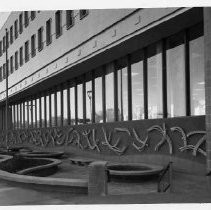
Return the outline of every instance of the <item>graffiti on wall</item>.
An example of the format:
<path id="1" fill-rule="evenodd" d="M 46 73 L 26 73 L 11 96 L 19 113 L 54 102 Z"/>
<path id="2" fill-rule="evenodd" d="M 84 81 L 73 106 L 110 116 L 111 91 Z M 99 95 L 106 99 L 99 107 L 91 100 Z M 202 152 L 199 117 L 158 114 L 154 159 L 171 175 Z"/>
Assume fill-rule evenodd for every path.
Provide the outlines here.
<path id="1" fill-rule="evenodd" d="M 206 142 L 206 131 L 193 131 L 186 133 L 183 128 L 177 126 L 167 129 L 165 122 L 161 125 L 154 125 L 145 130 L 140 134 L 137 128 L 117 127 L 111 129 L 105 128 L 103 125 L 100 130 L 95 128 L 89 129 L 78 130 L 73 127 L 67 127 L 59 128 L 55 127 L 51 128 L 16 130 L 12 130 L 8 131 L 8 141 L 7 143 L 9 146 L 17 144 L 29 143 L 38 146 L 43 147 L 54 146 L 52 147 L 61 146 L 67 146 L 72 145 L 77 147 L 82 150 L 92 150 L 101 153 L 105 148 L 118 155 L 124 155 L 131 146 L 134 149 L 139 152 L 147 151 L 153 143 L 153 150 L 158 153 L 163 147 L 167 148 L 168 154 L 172 155 L 177 148 L 180 153 L 188 150 L 192 151 L 191 155 L 195 156 L 199 153 L 204 156 L 206 156 L 205 142 Z M 172 137 L 177 131 L 177 137 L 184 144 L 180 147 L 173 142 Z M 2 132 L 0 137 L 1 139 L 1 145 L 6 144 L 5 132 Z M 190 143 L 193 137 L 198 139 L 194 145 Z"/>

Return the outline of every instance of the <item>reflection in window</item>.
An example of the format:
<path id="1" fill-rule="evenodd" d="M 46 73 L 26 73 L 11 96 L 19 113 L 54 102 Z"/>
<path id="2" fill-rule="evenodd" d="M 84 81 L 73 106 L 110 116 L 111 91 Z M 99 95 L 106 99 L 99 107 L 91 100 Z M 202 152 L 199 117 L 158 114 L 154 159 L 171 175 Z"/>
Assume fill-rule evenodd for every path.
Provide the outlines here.
<path id="1" fill-rule="evenodd" d="M 77 91 L 78 97 L 77 96 L 78 102 L 78 124 L 82 124 L 83 122 L 83 99 L 82 88 L 82 84 L 78 84 L 80 85 L 77 85 L 77 89 L 78 87 Z"/>
<path id="2" fill-rule="evenodd" d="M 57 93 L 57 126 L 61 126 L 61 93 L 59 90 Z"/>
<path id="3" fill-rule="evenodd" d="M 106 122 L 113 122 L 114 120 L 114 64 L 112 63 L 108 65 L 107 64 L 105 80 L 106 88 Z"/>
<path id="4" fill-rule="evenodd" d="M 191 34 L 191 40 L 189 44 L 190 54 L 190 89 L 191 109 L 191 115 L 204 115 L 205 113 L 205 92 L 204 71 L 204 38 L 202 34 L 203 29 L 201 29 L 199 24 L 198 26 L 194 28 L 189 32 L 193 32 Z"/>
<path id="5" fill-rule="evenodd" d="M 67 113 L 68 115 L 67 110 L 67 89 L 66 89 L 64 90 L 63 91 L 63 123 L 64 127 L 66 125 L 68 125 L 68 117 Z"/>
<path id="6" fill-rule="evenodd" d="M 158 43 L 148 48 L 147 69 L 148 67 L 148 117 L 149 119 L 154 118 L 161 118 L 163 117 L 163 113 L 162 94 L 162 62 L 161 47 L 161 43 Z"/>
<path id="7" fill-rule="evenodd" d="M 138 52 L 138 55 L 136 55 L 132 56 L 131 72 L 132 90 L 132 119 L 135 120 L 144 119 L 144 100 L 143 81 L 143 61 L 140 57 L 140 52 Z"/>
<path id="8" fill-rule="evenodd" d="M 123 121 L 128 120 L 128 86 L 127 79 L 128 81 L 127 67 L 124 68 L 118 71 L 118 76 L 117 74 L 118 80 L 118 120 Z"/>
<path id="9" fill-rule="evenodd" d="M 42 120 L 41 118 L 42 125 L 41 123 L 42 127 L 45 127 L 45 108 L 44 101 L 44 97 L 41 97 L 41 114 Z"/>
<path id="10" fill-rule="evenodd" d="M 184 47 L 184 43 L 183 34 L 182 33 L 174 35 L 167 40 L 167 55 L 166 53 L 167 61 L 167 103 L 168 117 L 186 116 L 186 113 L 185 86 L 185 64 Z"/>
<path id="11" fill-rule="evenodd" d="M 103 121 L 103 117 L 102 102 L 102 79 L 103 78 L 99 77 L 95 79 L 95 122 L 98 123 L 102 123 Z"/>
<path id="12" fill-rule="evenodd" d="M 71 118 L 70 116 L 71 120 L 71 125 L 74 125 L 75 123 L 75 88 L 73 87 L 71 88 L 70 89 L 70 112 Z"/>
<path id="13" fill-rule="evenodd" d="M 37 111 L 36 116 L 37 114 L 37 126 L 39 129 L 40 125 L 40 113 L 39 115 L 40 111 L 40 108 L 39 99 L 40 98 L 36 99 Z M 26 111 L 25 114 L 26 116 Z"/>
<path id="14" fill-rule="evenodd" d="M 91 123 L 92 109 L 92 85 L 91 81 L 90 81 L 86 83 L 86 123 Z"/>
<path id="15" fill-rule="evenodd" d="M 50 115 L 49 102 L 49 95 L 47 95 L 46 98 L 46 119 L 47 127 L 50 127 Z"/>
<path id="16" fill-rule="evenodd" d="M 55 119 L 55 96 L 53 92 L 51 95 L 51 121 L 53 128 L 56 124 Z"/>

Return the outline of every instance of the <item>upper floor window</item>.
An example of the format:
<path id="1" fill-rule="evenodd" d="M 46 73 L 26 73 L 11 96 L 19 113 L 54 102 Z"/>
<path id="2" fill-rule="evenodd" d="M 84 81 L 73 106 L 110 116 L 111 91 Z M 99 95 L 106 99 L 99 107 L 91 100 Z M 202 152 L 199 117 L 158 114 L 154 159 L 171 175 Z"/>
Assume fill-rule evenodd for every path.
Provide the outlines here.
<path id="1" fill-rule="evenodd" d="M 15 20 L 14 26 L 15 30 L 15 39 L 19 38 L 18 37 L 18 20 Z"/>
<path id="2" fill-rule="evenodd" d="M 2 41 L 0 41 L 0 56 L 2 56 Z"/>
<path id="3" fill-rule="evenodd" d="M 3 79 L 7 78 L 6 77 L 6 64 L 7 63 L 3 64 Z"/>
<path id="4" fill-rule="evenodd" d="M 33 58 L 36 54 L 36 50 L 35 41 L 35 35 L 36 34 L 32 35 L 31 40 L 31 55 Z"/>
<path id="5" fill-rule="evenodd" d="M 19 16 L 19 33 L 21 34 L 23 31 L 23 16 L 22 12 Z"/>
<path id="6" fill-rule="evenodd" d="M 43 48 L 43 27 L 41 27 L 40 29 L 39 27 L 38 34 L 38 49 L 40 52 Z"/>
<path id="7" fill-rule="evenodd" d="M 24 23 L 25 27 L 27 27 L 29 23 L 28 11 L 25 11 L 24 14 Z"/>
<path id="8" fill-rule="evenodd" d="M 21 67 L 23 64 L 23 47 L 21 47 L 19 51 L 19 61 Z"/>
<path id="9" fill-rule="evenodd" d="M 6 37 L 4 35 L 3 40 L 3 54 L 5 52 L 6 48 Z"/>
<path id="10" fill-rule="evenodd" d="M 29 41 L 25 42 L 25 62 L 28 62 L 29 60 Z"/>
<path id="11" fill-rule="evenodd" d="M 31 11 L 31 20 L 34 20 L 36 15 L 36 12 L 35 11 Z"/>
<path id="12" fill-rule="evenodd" d="M 60 10 L 58 10 L 55 14 L 55 21 L 56 35 L 57 39 L 62 33 L 62 18 L 61 14 L 62 14 Z"/>
<path id="13" fill-rule="evenodd" d="M 2 74 L 2 67 L 0 67 L 0 83 L 3 79 Z"/>
<path id="14" fill-rule="evenodd" d="M 46 20 L 46 44 L 49 45 L 50 44 L 52 40 L 51 33 L 51 24 L 52 20 L 50 18 L 47 22 Z"/>
<path id="15" fill-rule="evenodd" d="M 72 10 L 67 10 L 66 13 L 66 25 L 67 29 L 68 29 L 74 25 L 74 11 Z"/>
<path id="16" fill-rule="evenodd" d="M 10 71 L 12 75 L 13 72 L 13 56 L 11 56 L 10 59 Z"/>
<path id="17" fill-rule="evenodd" d="M 18 51 L 16 51 L 15 54 L 15 68 L 17 71 L 18 67 Z"/>
<path id="18" fill-rule="evenodd" d="M 10 29 L 10 44 L 14 43 L 13 42 L 13 26 L 11 26 Z"/>
<path id="19" fill-rule="evenodd" d="M 86 16 L 88 15 L 88 10 L 81 10 L 79 11 L 80 15 L 80 19 L 82 19 Z"/>

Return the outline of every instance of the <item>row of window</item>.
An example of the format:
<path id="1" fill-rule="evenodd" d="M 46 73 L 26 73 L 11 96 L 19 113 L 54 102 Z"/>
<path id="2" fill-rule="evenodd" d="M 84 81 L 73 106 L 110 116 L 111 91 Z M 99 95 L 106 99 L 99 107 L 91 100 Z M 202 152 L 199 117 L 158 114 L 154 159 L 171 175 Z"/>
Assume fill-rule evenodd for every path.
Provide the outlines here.
<path id="1" fill-rule="evenodd" d="M 35 11 L 31 11 L 30 14 L 31 14 L 29 18 L 29 13 L 28 11 L 24 11 L 26 12 L 20 14 L 19 17 L 19 19 L 15 20 L 14 25 L 14 33 L 13 30 L 13 26 L 11 26 L 9 31 L 8 32 L 8 38 L 9 38 L 8 42 L 8 46 L 12 44 L 14 39 L 16 39 L 18 38 L 18 34 L 21 34 L 23 31 L 23 15 L 24 17 L 24 24 L 25 28 L 28 27 L 29 23 L 29 19 L 34 20 L 36 16 L 36 12 Z M 59 37 L 62 33 L 62 17 L 61 15 L 62 11 L 60 11 L 60 10 L 55 13 L 56 38 L 57 37 Z M 66 13 L 66 25 L 67 29 L 68 29 L 74 25 L 74 11 L 72 10 L 67 10 Z M 49 44 L 51 41 L 51 19 L 49 19 L 46 23 L 46 42 Z M 2 55 L 6 50 L 6 36 L 4 36 L 3 39 L 3 41 L 0 41 L 0 58 Z M 80 19 L 82 19 L 88 14 L 88 10 L 81 10 L 79 11 Z M 18 22 L 19 24 L 19 31 L 18 28 Z M 38 30 L 42 30 L 42 27 L 41 29 Z M 39 32 L 38 35 L 39 37 Z"/>
<path id="2" fill-rule="evenodd" d="M 15 70 L 16 70 L 25 63 L 23 61 L 23 56 L 25 56 L 24 60 L 26 64 L 29 60 L 31 55 L 32 59 L 36 54 L 36 48 L 39 52 L 40 51 L 42 50 L 44 45 L 43 38 L 43 27 L 38 28 L 37 39 L 37 48 L 36 47 L 36 34 L 31 35 L 31 53 L 29 50 L 29 40 L 24 43 L 24 54 L 23 51 L 23 45 L 17 52 L 16 50 L 15 55 L 10 57 L 10 60 L 6 61 L 8 62 L 8 75 L 12 74 L 14 71 L 14 63 L 15 65 Z M 62 33 L 61 11 L 57 11 L 55 14 L 56 35 L 57 39 Z M 46 45 L 48 46 L 52 41 L 52 20 L 50 19 L 46 21 Z M 74 20 L 73 11 L 68 10 L 67 12 L 66 10 L 66 17 L 67 29 L 68 29 L 73 26 L 74 22 Z M 0 68 L 0 82 L 4 79 L 6 78 L 6 63 L 1 67 Z M 86 10 L 80 10 L 80 17 L 81 19 L 85 17 L 88 13 L 88 11 Z"/>
<path id="3" fill-rule="evenodd" d="M 41 94 L 41 95 L 12 105 L 12 120 L 14 129 L 40 127 L 70 125 L 86 123 L 95 123 L 132 120 L 148 119 L 197 115 L 205 115 L 204 54 L 204 47 L 203 26 L 199 24 L 185 31 L 174 35 L 135 52 L 125 57 L 98 68 L 57 87 L 58 88 Z"/>

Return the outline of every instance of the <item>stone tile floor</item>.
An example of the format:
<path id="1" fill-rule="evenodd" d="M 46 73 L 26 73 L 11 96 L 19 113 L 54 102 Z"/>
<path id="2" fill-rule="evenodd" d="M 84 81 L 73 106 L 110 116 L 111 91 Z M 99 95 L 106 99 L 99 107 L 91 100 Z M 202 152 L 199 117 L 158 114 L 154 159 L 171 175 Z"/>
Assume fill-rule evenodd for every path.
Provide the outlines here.
<path id="1" fill-rule="evenodd" d="M 58 191 L 50 189 L 39 189 L 31 187 L 27 187 L 27 185 L 16 184 L 0 180 L 0 205 L 44 205 L 83 204 L 103 204 L 108 203 L 112 204 L 151 203 L 198 203 L 211 202 L 211 193 L 206 190 L 207 185 L 205 177 L 185 174 L 176 172 L 174 172 L 173 181 L 174 193 L 156 193 L 157 188 L 156 179 L 150 180 L 127 182 L 117 182 L 111 181 L 108 185 L 108 196 L 103 197 L 99 196 L 94 196 L 82 195 Z M 53 177 L 80 178 L 88 179 L 88 172 L 87 167 L 82 166 L 72 165 L 66 160 L 65 160 L 57 173 L 51 176 Z"/>

